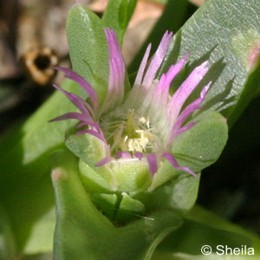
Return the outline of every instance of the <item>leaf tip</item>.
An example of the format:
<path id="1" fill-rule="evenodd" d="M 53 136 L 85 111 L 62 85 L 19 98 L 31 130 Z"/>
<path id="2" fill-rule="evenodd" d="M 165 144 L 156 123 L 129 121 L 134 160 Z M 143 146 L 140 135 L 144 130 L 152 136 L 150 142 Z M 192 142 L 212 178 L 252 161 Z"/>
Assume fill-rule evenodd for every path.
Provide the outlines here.
<path id="1" fill-rule="evenodd" d="M 62 180 L 67 179 L 67 176 L 61 168 L 55 168 L 52 172 L 51 174 L 53 182 L 56 182 Z"/>

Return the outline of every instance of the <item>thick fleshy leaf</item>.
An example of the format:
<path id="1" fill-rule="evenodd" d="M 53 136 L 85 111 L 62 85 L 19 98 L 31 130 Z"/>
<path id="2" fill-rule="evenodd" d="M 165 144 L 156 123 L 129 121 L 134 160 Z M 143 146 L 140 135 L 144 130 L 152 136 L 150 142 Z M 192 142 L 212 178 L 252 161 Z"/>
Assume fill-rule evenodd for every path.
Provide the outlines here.
<path id="1" fill-rule="evenodd" d="M 155 187 L 151 186 L 151 191 L 138 194 L 133 198 L 139 199 L 145 206 L 147 212 L 152 211 L 160 209 L 170 209 L 183 215 L 194 206 L 197 198 L 200 179 L 200 174 L 195 177 L 191 175 L 185 174 L 178 172 L 168 165 L 168 166 L 164 168 L 165 172 L 171 172 L 174 179 L 163 185 L 155 189 Z"/>
<path id="2" fill-rule="evenodd" d="M 180 165 L 184 165 L 189 167 L 199 175 L 195 177 L 173 169 L 169 163 L 165 163 L 154 176 L 153 180 L 148 192 L 141 193 L 136 196 L 146 207 L 147 211 L 160 208 L 170 208 L 183 214 L 192 208 L 196 200 L 199 186 L 200 176 L 199 172 L 217 160 L 221 153 L 226 143 L 228 130 L 225 118 L 215 112 L 209 112 L 211 113 L 204 114 L 190 130 L 177 137 L 173 147 L 173 152 Z M 173 180 L 165 184 L 168 180 Z M 162 205 L 161 201 L 165 201 Z"/>
<path id="3" fill-rule="evenodd" d="M 0 165 L 1 169 L 0 174 L 0 200 L 5 205 L 9 223 L 11 223 L 11 228 L 15 233 L 15 242 L 18 254 L 23 250 L 27 253 L 36 253 L 44 251 L 50 251 L 52 248 L 52 233 L 54 225 L 54 219 L 50 222 L 44 217 L 54 205 L 52 188 L 49 175 L 50 165 L 49 160 L 49 156 L 52 150 L 60 146 L 64 141 L 64 133 L 74 124 L 73 120 L 56 123 L 48 123 L 49 120 L 67 112 L 74 110 L 73 106 L 58 92 L 53 97 L 42 106 L 19 130 L 15 129 L 14 133 L 1 141 L 0 152 L 1 152 Z M 93 71 L 99 71 L 99 76 L 103 79 L 95 78 L 95 83 L 102 85 L 105 81 L 105 86 L 108 79 L 108 61 L 107 64 L 103 60 L 108 60 L 107 53 L 107 47 L 104 35 L 99 23 L 98 26 L 102 32 L 99 37 L 98 45 L 101 47 L 96 49 L 96 42 L 90 44 L 89 41 L 79 47 L 89 53 L 89 45 L 97 50 L 91 50 L 92 55 L 90 59 L 95 65 L 91 65 Z M 73 16 L 77 16 L 81 11 L 85 14 L 84 18 L 88 18 L 87 14 L 96 21 L 98 20 L 94 15 L 75 6 L 69 19 L 73 20 Z M 83 66 L 79 66 L 85 71 L 91 80 L 91 72 L 86 68 L 88 67 L 83 56 Z M 93 54 L 103 58 L 101 63 L 96 66 L 96 59 Z M 67 81 L 68 85 L 71 85 L 74 93 L 77 92 L 74 83 Z M 98 35 L 98 30 L 94 29 L 89 25 L 89 31 L 95 31 Z M 76 19 L 80 20 L 80 14 Z"/>
<path id="4" fill-rule="evenodd" d="M 171 234 L 160 244 L 155 253 L 153 259 L 200 259 L 200 257 L 195 257 L 195 255 L 200 255 L 202 246 L 205 245 L 209 245 L 212 249 L 212 254 L 208 254 L 209 259 L 219 259 L 221 253 L 222 253 L 221 249 L 217 248 L 218 245 L 227 246 L 231 248 L 244 248 L 243 254 L 240 254 L 242 259 L 247 259 L 245 256 L 251 246 L 254 250 L 254 254 L 257 260 L 259 258 L 260 248 L 260 240 L 253 234 L 227 221 L 200 207 L 196 206 L 188 213 L 182 227 L 178 231 Z M 249 256 L 249 259 L 256 259 L 252 256 Z M 219 254 L 214 255 L 215 251 Z M 234 259 L 236 259 L 237 255 Z"/>
<path id="5" fill-rule="evenodd" d="M 67 35 L 70 53 L 70 57 L 72 64 L 73 70 L 86 79 L 95 90 L 96 90 L 101 102 L 104 98 L 107 91 L 109 75 L 109 69 L 108 48 L 103 25 L 100 19 L 91 11 L 79 5 L 75 5 L 70 10 L 67 20 Z"/>
<path id="6" fill-rule="evenodd" d="M 213 81 L 206 98 L 205 107 L 208 109 L 217 109 L 222 111 L 226 117 L 234 117 L 233 112 L 237 114 L 236 119 L 243 109 L 236 109 L 236 104 L 245 106 L 251 99 L 253 95 L 242 95 L 245 88 L 247 93 L 254 91 L 256 82 L 248 82 L 247 80 L 250 75 L 251 61 L 252 53 L 259 48 L 260 30 L 260 2 L 256 0 L 249 1 L 237 0 L 232 1 L 226 0 L 208 0 L 185 24 L 177 33 L 175 36 L 174 42 L 162 70 L 163 71 L 171 65 L 176 62 L 177 58 L 182 56 L 189 51 L 190 55 L 190 64 L 186 70 L 187 73 L 202 61 L 209 60 L 211 67 L 205 78 L 201 83 L 202 87 L 206 82 Z M 178 87 L 180 81 L 176 81 L 173 87 Z"/>
<path id="7" fill-rule="evenodd" d="M 228 119 L 229 125 L 233 125 L 241 114 L 245 109 L 247 106 L 249 101 L 258 96 L 260 96 L 258 94 L 260 90 L 260 55 L 259 57 L 259 61 L 256 61 L 256 63 L 246 80 L 245 86 L 238 100 L 233 112 L 229 118 Z M 260 42 L 259 45 L 260 47 Z"/>
<path id="8" fill-rule="evenodd" d="M 170 232 L 175 230 L 181 226 L 181 219 L 173 212 L 165 210 L 143 218 L 140 215 L 140 219 L 126 226 L 118 227 L 114 226 L 102 213 L 98 211 L 92 203 L 81 182 L 77 170 L 77 159 L 66 152 L 62 152 L 55 155 L 55 167 L 52 173 L 52 177 L 57 205 L 57 224 L 55 233 L 54 252 L 54 259 L 60 260 L 81 259 L 116 259 L 120 260 L 125 259 L 149 259 L 158 243 Z"/>
<path id="9" fill-rule="evenodd" d="M 45 251 L 51 251 L 52 247 L 52 239 L 55 222 L 53 217 L 51 225 L 49 219 L 44 217 L 51 209 L 54 205 L 53 191 L 49 174 L 50 172 L 50 165 L 49 156 L 52 150 L 61 145 L 64 141 L 64 133 L 74 122 L 65 121 L 58 124 L 54 123 L 47 123 L 50 119 L 69 111 L 73 111 L 73 107 L 60 93 L 56 93 L 25 123 L 19 131 L 15 131 L 9 136 L 1 142 L 0 149 L 1 156 L 0 161 L 0 200 L 5 206 L 5 211 L 12 229 L 15 234 L 15 242 L 18 254 L 23 250 L 29 253 L 37 253 Z M 67 89 L 68 85 L 73 85 L 70 81 L 63 85 Z M 45 228 L 40 228 L 40 223 L 46 225 Z M 37 230 L 41 232 L 38 235 Z M 64 105 L 60 106 L 61 102 Z M 42 240 L 43 236 L 46 239 Z"/>
<path id="10" fill-rule="evenodd" d="M 48 120 L 65 112 L 74 110 L 61 96 L 57 94 L 45 105 L 27 122 L 23 128 L 1 145 L 0 174 L 0 194 L 8 216 L 16 237 L 17 247 L 19 252 L 30 243 L 32 226 L 44 215 L 49 211 L 53 204 L 52 192 L 49 179 L 49 152 L 61 145 L 64 139 L 64 133 L 72 123 L 65 122 L 56 124 L 47 124 Z M 219 1 L 209 1 L 183 29 L 183 41 L 181 41 L 181 53 L 192 50 L 191 57 L 194 61 L 216 46 L 212 53 L 211 62 L 214 67 L 208 79 L 215 73 L 218 79 L 213 86 L 209 99 L 214 106 L 225 105 L 220 102 L 226 95 L 217 95 L 218 91 L 222 91 L 226 86 L 231 88 L 231 96 L 238 96 L 245 81 L 246 67 L 246 50 L 238 48 L 243 42 L 245 46 L 250 45 L 259 34 L 259 15 L 258 17 L 259 1 L 228 1 L 221 0 Z M 91 61 L 96 62 L 95 58 L 85 61 L 85 56 L 76 50 L 74 61 L 83 75 L 97 87 L 100 96 L 104 95 L 107 86 L 103 85 L 108 80 L 108 65 L 103 62 L 107 54 L 107 49 L 104 39 L 104 34 L 101 33 L 100 53 L 102 61 L 92 65 Z M 88 213 L 84 209 L 84 205 L 77 200 L 74 206 L 69 200 L 61 201 L 61 204 L 66 201 L 65 205 L 70 209 L 66 214 L 66 218 L 61 220 L 66 224 L 76 224 L 71 220 L 79 220 L 79 227 L 74 229 L 82 234 L 82 239 L 86 239 L 86 235 L 83 231 L 86 223 L 85 217 Z M 148 247 L 151 240 L 144 242 L 137 233 L 136 237 L 131 237 L 130 243 L 125 243 L 126 254 L 136 252 L 132 241 Z M 92 20 L 92 16 L 84 9 L 82 18 L 80 15 L 82 8 L 77 6 L 74 13 L 71 17 L 71 21 L 75 18 L 81 25 L 85 23 L 84 18 Z M 96 43 L 94 39 L 94 47 L 89 40 L 86 44 L 81 43 L 77 45 L 81 49 L 94 48 Z M 64 197 L 75 194 L 66 192 L 67 185 L 60 185 Z M 178 55 L 169 57 L 170 63 L 179 55 L 178 44 L 173 52 Z M 227 62 L 227 66 L 222 66 L 218 60 L 224 57 Z M 81 215 L 76 215 L 78 206 L 85 213 Z M 249 28 L 258 33 L 243 34 Z M 224 67 L 225 76 L 218 78 L 219 73 Z M 71 30 L 78 31 L 79 29 L 71 23 Z M 97 32 L 101 32 L 102 26 L 97 21 L 99 29 Z M 86 34 L 85 27 L 81 26 L 82 31 Z M 96 76 L 97 71 L 105 74 Z M 176 38 L 177 45 L 181 33 Z M 50 230 L 44 230 L 51 236 Z M 118 257 L 126 255 L 121 252 Z M 135 229 L 130 224 L 129 229 Z M 125 239 L 129 232 L 125 232 Z M 113 249 L 118 245 L 114 243 Z M 237 20 L 237 25 L 232 23 Z M 95 28 L 90 26 L 90 31 Z M 83 41 L 88 37 L 83 36 Z M 96 54 L 97 50 L 91 49 Z M 228 24 L 232 28 L 230 32 Z M 214 96 L 217 101 L 214 104 Z M 147 232 L 146 226 L 142 226 Z M 142 238 L 146 238 L 142 232 Z M 240 36 L 235 38 L 236 33 Z M 104 69 L 100 70 L 102 64 Z M 179 157 L 178 159 L 188 160 Z M 40 236 L 35 235 L 34 239 Z M 73 44 L 77 44 L 77 39 Z M 157 226 L 159 230 L 162 226 Z"/>
<path id="11" fill-rule="evenodd" d="M 222 253 L 218 246 L 221 245 L 226 246 L 230 248 L 252 247 L 251 241 L 248 237 L 238 233 L 222 230 L 218 228 L 213 228 L 207 225 L 192 221 L 186 220 L 181 228 L 167 237 L 158 248 L 154 255 L 154 259 L 167 259 L 169 258 L 164 258 L 171 254 L 174 257 L 170 259 L 176 259 L 177 253 L 190 255 L 189 259 L 193 259 L 193 255 L 201 255 L 201 250 L 205 244 L 210 246 L 212 250 L 212 255 L 215 252 Z"/>
<path id="12" fill-rule="evenodd" d="M 216 112 L 210 112 L 205 114 L 197 118 L 195 125 L 187 131 L 181 134 L 175 139 L 173 144 L 172 151 L 180 166 L 185 166 L 190 168 L 195 172 L 199 172 L 203 169 L 214 163 L 219 157 L 226 144 L 228 136 L 228 129 L 225 118 Z M 153 190 L 168 180 L 170 180 L 178 176 L 178 172 L 172 168 L 169 164 L 166 164 L 162 167 L 161 167 L 154 177 L 150 190 Z"/>
<path id="13" fill-rule="evenodd" d="M 151 181 L 151 177 L 148 170 L 147 165 L 144 161 L 137 160 L 128 161 L 120 160 L 110 163 L 109 166 L 99 167 L 95 165 L 106 156 L 105 151 L 104 144 L 91 135 L 75 135 L 71 134 L 66 140 L 66 145 L 70 151 L 72 151 L 83 162 L 80 162 L 80 176 L 81 176 L 85 187 L 87 191 L 98 192 L 99 189 L 102 192 L 125 192 L 136 193 L 145 190 L 149 185 Z"/>
<path id="14" fill-rule="evenodd" d="M 228 138 L 228 129 L 226 119 L 217 112 L 210 112 L 201 116 L 192 128 L 178 136 L 175 141 L 173 145 L 172 150 L 180 165 L 184 165 L 189 167 L 196 172 L 198 172 L 212 164 L 218 159 L 222 152 L 224 148 Z"/>
<path id="15" fill-rule="evenodd" d="M 114 30 L 117 34 L 118 39 L 120 44 L 122 44 L 124 34 L 127 27 L 128 23 L 131 18 L 136 5 L 137 0 L 110 0 L 103 15 L 102 19 L 105 27 L 108 27 Z"/>
<path id="16" fill-rule="evenodd" d="M 192 221 L 193 221 L 210 226 L 210 227 L 236 233 L 241 235 L 245 237 L 250 240 L 250 244 L 254 247 L 256 255 L 260 255 L 260 239 L 257 235 L 246 230 L 241 227 L 231 223 L 230 222 L 203 208 L 198 205 L 197 205 L 187 214 L 186 219 Z M 210 222 L 207 220 L 211 220 Z"/>
<path id="17" fill-rule="evenodd" d="M 2 205 L 0 205 L 0 259 L 4 259 L 2 260 L 9 259 L 15 259 L 16 253 L 16 248 L 14 235 L 7 215 L 6 214 Z"/>

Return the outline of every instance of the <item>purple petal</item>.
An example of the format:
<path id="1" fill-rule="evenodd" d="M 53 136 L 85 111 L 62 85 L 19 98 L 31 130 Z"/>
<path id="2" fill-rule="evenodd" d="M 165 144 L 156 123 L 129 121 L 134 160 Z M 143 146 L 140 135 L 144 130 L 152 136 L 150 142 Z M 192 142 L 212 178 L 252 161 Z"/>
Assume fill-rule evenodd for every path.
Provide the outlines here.
<path id="1" fill-rule="evenodd" d="M 206 61 L 199 66 L 194 69 L 188 77 L 177 90 L 172 97 L 168 105 L 168 110 L 169 116 L 173 118 L 175 122 L 175 120 L 181 109 L 183 105 L 187 99 L 207 72 L 208 70 L 208 62 Z"/>
<path id="2" fill-rule="evenodd" d="M 185 132 L 191 128 L 196 124 L 195 122 L 191 122 L 186 125 L 177 129 L 178 130 L 174 131 L 174 137 L 176 137 L 176 136 L 181 134 L 181 133 Z M 171 140 L 168 144 L 170 144 L 168 145 L 172 144 L 172 142 Z"/>
<path id="3" fill-rule="evenodd" d="M 151 48 L 151 44 L 149 44 L 146 50 L 145 54 L 139 67 L 139 68 L 134 84 L 134 86 L 140 86 L 142 83 L 144 72 L 147 65 L 147 62 L 150 54 Z"/>
<path id="4" fill-rule="evenodd" d="M 181 166 L 179 165 L 174 157 L 171 153 L 166 152 L 161 156 L 164 157 L 175 169 L 184 171 L 194 176 L 195 177 L 197 176 L 195 172 L 190 169 L 189 167 Z"/>
<path id="5" fill-rule="evenodd" d="M 166 32 L 163 37 L 160 43 L 158 48 L 155 53 L 149 66 L 146 72 L 143 80 L 142 85 L 147 88 L 151 86 L 152 83 L 155 78 L 157 72 L 163 61 L 168 50 L 169 46 L 171 42 L 173 33 L 171 32 Z"/>
<path id="6" fill-rule="evenodd" d="M 167 86 L 166 88 L 167 92 L 170 85 L 173 80 L 184 67 L 187 61 L 189 55 L 188 53 L 182 57 L 176 64 L 172 65 L 166 73 L 165 72 L 166 80 L 165 85 Z"/>
<path id="7" fill-rule="evenodd" d="M 132 158 L 131 154 L 129 152 L 121 151 L 119 152 L 114 156 L 117 158 L 128 159 Z"/>
<path id="8" fill-rule="evenodd" d="M 98 132 L 94 130 L 88 129 L 87 130 L 83 130 L 77 131 L 77 134 L 80 135 L 85 134 L 89 134 L 96 137 L 97 138 L 106 144 L 106 140 L 101 132 Z"/>
<path id="9" fill-rule="evenodd" d="M 172 65 L 166 73 L 162 75 L 154 91 L 152 100 L 150 101 L 155 107 L 156 111 L 161 111 L 160 107 L 165 107 L 167 103 L 169 95 L 169 90 L 171 83 L 173 80 L 183 68 L 185 65 L 187 58 L 188 58 L 188 54 L 186 54 L 183 58 L 178 61 L 175 65 Z M 151 89 L 148 91 L 152 91 Z M 165 111 L 162 112 L 165 113 Z"/>
<path id="10" fill-rule="evenodd" d="M 143 156 L 143 153 L 139 152 L 135 152 L 137 153 L 134 153 L 134 156 L 140 160 L 142 160 Z"/>
<path id="11" fill-rule="evenodd" d="M 93 106 L 94 107 L 96 108 L 98 104 L 98 98 L 96 92 L 86 80 L 82 77 L 73 71 L 69 69 L 62 67 L 55 67 L 55 69 L 64 73 L 66 77 L 70 79 L 79 84 L 80 88 L 81 86 L 85 91 L 89 97 Z"/>
<path id="12" fill-rule="evenodd" d="M 99 124 L 93 121 L 89 122 L 89 120 L 87 124 L 85 123 L 87 122 L 82 121 L 80 122 L 76 125 L 77 130 L 78 129 L 82 129 L 81 128 L 87 125 L 90 126 L 90 127 L 95 129 L 97 132 L 101 133 L 100 129 Z"/>
<path id="13" fill-rule="evenodd" d="M 172 139 L 179 134 L 189 129 L 192 125 L 188 127 L 181 127 L 187 118 L 195 111 L 200 108 L 200 106 L 204 100 L 207 92 L 210 86 L 211 82 L 209 84 L 205 86 L 201 92 L 200 97 L 187 106 L 180 114 L 178 117 L 176 122 L 174 126 L 173 125 L 172 134 L 171 132 L 172 137 L 170 139 Z M 171 144 L 171 140 L 170 141 Z"/>
<path id="14" fill-rule="evenodd" d="M 80 97 L 72 93 L 70 93 L 58 86 L 59 85 L 53 84 L 53 87 L 60 91 L 62 93 L 78 108 L 82 113 L 88 115 L 86 116 L 90 116 L 89 112 L 93 113 L 93 111 L 91 107 L 87 105 L 87 102 Z"/>
<path id="15" fill-rule="evenodd" d="M 148 164 L 149 166 L 149 170 L 152 175 L 156 173 L 158 169 L 157 159 L 155 155 L 156 154 L 148 154 L 147 157 Z"/>
<path id="16" fill-rule="evenodd" d="M 96 164 L 97 167 L 99 167 L 111 162 L 111 161 L 115 159 L 112 157 L 106 157 L 104 158 L 100 161 L 97 163 Z"/>
<path id="17" fill-rule="evenodd" d="M 125 69 L 124 61 L 122 56 L 121 53 L 119 44 L 117 39 L 116 34 L 112 29 L 106 28 L 105 30 L 105 34 L 107 39 L 109 51 L 109 64 L 110 68 L 109 83 L 107 94 L 104 103 L 106 107 L 105 109 L 110 108 L 116 104 L 122 102 L 122 101 L 124 94 Z"/>
<path id="18" fill-rule="evenodd" d="M 63 115 L 57 117 L 49 121 L 50 122 L 66 120 L 71 119 L 75 119 L 81 121 L 83 124 L 84 125 L 96 126 L 97 124 L 91 120 L 93 119 L 91 117 L 90 120 L 84 115 L 81 114 L 77 112 L 70 112 L 68 113 L 67 113 Z"/>

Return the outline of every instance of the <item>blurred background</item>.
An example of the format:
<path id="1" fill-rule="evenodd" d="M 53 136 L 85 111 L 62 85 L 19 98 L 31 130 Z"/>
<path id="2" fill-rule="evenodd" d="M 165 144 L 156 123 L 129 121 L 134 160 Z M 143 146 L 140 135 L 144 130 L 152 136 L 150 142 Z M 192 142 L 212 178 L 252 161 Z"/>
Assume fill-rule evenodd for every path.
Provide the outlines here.
<path id="1" fill-rule="evenodd" d="M 70 66 L 68 48 L 65 31 L 65 23 L 68 10 L 74 2 L 73 0 L 0 0 L 0 138 L 4 137 L 15 126 L 25 121 L 50 95 L 53 91 L 51 82 L 61 80 L 51 68 L 59 64 Z M 214 165 L 203 172 L 199 194 L 198 202 L 207 208 L 254 232 L 260 233 L 260 136 L 260 115 L 259 98 L 256 98 L 247 109 L 239 120 L 230 131 L 230 139 L 219 161 Z M 139 0 L 135 13 L 127 31 L 123 48 L 123 54 L 127 65 L 131 64 L 133 58 L 164 10 L 166 1 Z M 84 0 L 80 1 L 87 5 L 101 17 L 107 2 L 103 0 L 90 1 Z M 190 1 L 190 16 L 204 1 Z"/>

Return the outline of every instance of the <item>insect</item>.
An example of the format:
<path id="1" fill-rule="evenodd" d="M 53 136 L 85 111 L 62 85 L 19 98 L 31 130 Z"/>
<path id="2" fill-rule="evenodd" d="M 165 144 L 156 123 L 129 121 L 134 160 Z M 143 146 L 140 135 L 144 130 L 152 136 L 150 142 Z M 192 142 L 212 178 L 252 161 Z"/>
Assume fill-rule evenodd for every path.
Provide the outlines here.
<path id="1" fill-rule="evenodd" d="M 42 86 L 46 85 L 52 81 L 56 74 L 56 72 L 53 68 L 53 67 L 58 65 L 59 61 L 59 58 L 56 52 L 52 49 L 48 47 L 37 47 L 39 48 L 35 48 L 31 49 L 23 54 L 20 59 L 21 64 L 26 73 L 33 82 L 41 86 Z"/>

